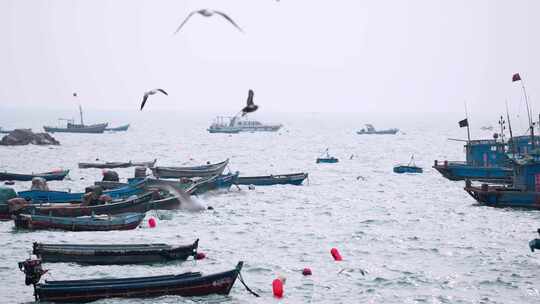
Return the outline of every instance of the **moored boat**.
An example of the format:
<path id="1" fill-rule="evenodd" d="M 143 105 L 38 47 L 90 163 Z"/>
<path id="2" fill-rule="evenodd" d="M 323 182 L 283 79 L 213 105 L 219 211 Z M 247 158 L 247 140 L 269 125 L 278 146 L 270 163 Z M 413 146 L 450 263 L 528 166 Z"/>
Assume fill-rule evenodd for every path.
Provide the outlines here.
<path id="1" fill-rule="evenodd" d="M 229 162 L 229 159 L 219 163 L 188 167 L 167 167 L 159 166 L 150 168 L 152 171 L 154 176 L 158 178 L 179 178 L 206 177 L 218 175 L 222 174 Z"/>
<path id="2" fill-rule="evenodd" d="M 369 135 L 375 134 L 376 135 L 393 135 L 395 134 L 400 130 L 395 128 L 383 130 L 376 130 L 372 124 L 366 124 L 364 129 L 362 129 L 359 131 L 357 131 L 357 134 L 362 135 L 366 134 Z"/>
<path id="3" fill-rule="evenodd" d="M 321 156 L 316 159 L 316 163 L 338 163 L 339 161 L 338 159 L 332 156 L 330 156 L 328 147 L 325 151 L 326 152 Z"/>
<path id="4" fill-rule="evenodd" d="M 195 257 L 197 253 L 199 239 L 193 243 L 188 245 L 178 246 L 173 246 L 166 244 L 61 244 L 33 243 L 33 253 L 44 262 L 60 262 L 65 263 L 72 262 L 81 264 L 104 265 L 115 265 L 165 262 L 175 260 L 185 260 L 191 256 Z"/>
<path id="5" fill-rule="evenodd" d="M 99 215 L 76 217 L 58 217 L 42 215 L 20 214 L 13 217 L 15 227 L 20 229 L 39 230 L 57 229 L 71 231 L 101 231 L 124 230 L 131 230 L 137 228 L 145 217 L 145 213 L 123 213 L 125 214 L 109 215 Z"/>
<path id="6" fill-rule="evenodd" d="M 60 281 L 45 281 L 45 283 L 39 283 L 40 277 L 48 271 L 42 269 L 41 260 L 28 260 L 19 263 L 19 268 L 26 274 L 26 285 L 34 285 L 34 293 L 36 301 L 59 302 L 89 302 L 107 298 L 139 298 L 156 297 L 168 295 L 176 295 L 185 297 L 215 294 L 228 295 L 243 267 L 241 260 L 233 270 L 207 275 L 197 272 L 189 272 L 177 275 L 166 275 L 146 277 L 124 278 L 112 279 L 108 278 Z"/>
<path id="7" fill-rule="evenodd" d="M 423 169 L 420 167 L 416 166 L 415 162 L 414 161 L 414 155 L 412 155 L 410 160 L 408 164 L 404 165 L 398 165 L 394 166 L 393 171 L 395 173 L 400 173 L 398 174 L 407 173 L 423 173 Z"/>
<path id="8" fill-rule="evenodd" d="M 279 130 L 282 126 L 281 124 L 264 124 L 258 121 L 252 120 L 247 119 L 247 116 L 241 117 L 237 116 L 231 117 L 218 116 L 207 130 L 210 133 L 233 133 L 231 134 L 242 132 L 275 132 Z"/>
<path id="9" fill-rule="evenodd" d="M 234 173 L 230 173 L 225 175 L 217 175 L 194 183 L 191 187 L 187 189 L 187 193 L 191 195 L 200 195 L 206 192 L 214 190 L 223 189 L 229 189 L 235 182 L 238 177 L 238 172 Z"/>
<path id="10" fill-rule="evenodd" d="M 125 124 L 127 125 L 123 125 L 118 127 L 105 128 L 105 131 L 111 131 L 115 132 L 122 131 L 127 131 L 130 125 L 131 124 Z"/>
<path id="11" fill-rule="evenodd" d="M 130 212 L 139 213 L 143 213 L 153 209 L 153 203 L 151 202 L 154 194 L 153 192 L 148 192 L 148 193 L 123 200 L 106 203 L 104 202 L 99 202 L 99 204 L 91 205 L 87 205 L 83 203 L 65 203 L 43 204 L 9 205 L 10 213 L 15 214 L 20 214 L 45 215 L 63 217 L 73 217 L 97 215 L 109 215 L 126 213 Z"/>
<path id="12" fill-rule="evenodd" d="M 45 126 L 43 127 L 46 132 L 53 133 L 92 133 L 96 134 L 103 133 L 107 127 L 109 123 L 102 123 L 89 125 L 85 125 L 83 119 L 83 113 L 82 108 L 83 107 L 79 106 L 80 114 L 80 124 L 76 124 L 73 119 L 58 119 L 61 120 L 67 121 L 66 127 L 59 127 Z"/>
<path id="13" fill-rule="evenodd" d="M 59 171 L 54 171 L 41 173 L 37 173 L 23 174 L 18 173 L 0 172 L 0 181 L 32 181 L 33 178 L 39 177 L 44 179 L 47 181 L 58 181 L 62 180 L 69 174 L 69 170 L 57 170 Z"/>
<path id="14" fill-rule="evenodd" d="M 157 161 L 157 159 L 152 160 L 154 161 L 138 162 L 131 162 L 133 161 L 125 162 L 115 162 L 93 163 L 78 163 L 78 167 L 82 169 L 90 168 L 109 169 L 119 168 L 138 167 L 145 167 L 149 168 L 154 166 Z"/>
<path id="15" fill-rule="evenodd" d="M 295 173 L 291 174 L 270 175 L 266 176 L 257 176 L 245 177 L 239 176 L 236 180 L 235 184 L 242 185 L 248 185 L 263 186 L 276 185 L 280 184 L 282 185 L 286 184 L 297 185 L 301 185 L 306 178 L 308 177 L 308 173 Z"/>

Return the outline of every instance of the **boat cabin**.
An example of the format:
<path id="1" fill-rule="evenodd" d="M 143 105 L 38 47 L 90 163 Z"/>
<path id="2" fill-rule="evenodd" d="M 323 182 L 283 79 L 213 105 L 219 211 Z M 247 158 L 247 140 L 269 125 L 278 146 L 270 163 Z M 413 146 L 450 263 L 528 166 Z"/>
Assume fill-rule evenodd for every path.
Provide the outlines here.
<path id="1" fill-rule="evenodd" d="M 526 155 L 532 153 L 531 136 L 517 136 L 505 143 L 496 139 L 482 140 L 472 140 L 465 145 L 466 155 L 466 162 L 468 165 L 480 167 L 495 167 L 507 165 L 509 161 L 508 155 L 514 151 L 513 144 L 515 144 L 515 153 L 518 155 Z M 540 148 L 540 137 L 535 137 L 535 146 Z"/>

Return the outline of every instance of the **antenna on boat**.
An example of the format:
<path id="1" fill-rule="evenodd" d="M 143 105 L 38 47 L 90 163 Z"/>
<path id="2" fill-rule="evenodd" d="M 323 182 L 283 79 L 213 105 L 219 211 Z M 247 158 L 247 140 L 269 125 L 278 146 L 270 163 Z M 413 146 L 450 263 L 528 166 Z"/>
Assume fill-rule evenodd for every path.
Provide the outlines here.
<path id="1" fill-rule="evenodd" d="M 467 103 L 465 99 L 464 101 L 464 105 L 465 109 L 466 119 L 467 124 L 466 125 L 467 129 L 468 141 L 469 143 L 471 140 L 470 131 L 469 122 L 469 118 L 468 114 Z"/>
<path id="2" fill-rule="evenodd" d="M 84 125 L 83 120 L 83 115 L 82 106 L 80 105 L 79 104 L 80 116 L 81 125 Z"/>
<path id="3" fill-rule="evenodd" d="M 512 150 L 513 158 L 515 158 L 515 145 L 513 137 L 511 125 L 509 113 L 508 106 L 508 102 L 507 100 L 505 101 L 506 107 L 506 112 L 508 124 L 509 131 L 510 137 L 510 141 L 512 145 Z"/>

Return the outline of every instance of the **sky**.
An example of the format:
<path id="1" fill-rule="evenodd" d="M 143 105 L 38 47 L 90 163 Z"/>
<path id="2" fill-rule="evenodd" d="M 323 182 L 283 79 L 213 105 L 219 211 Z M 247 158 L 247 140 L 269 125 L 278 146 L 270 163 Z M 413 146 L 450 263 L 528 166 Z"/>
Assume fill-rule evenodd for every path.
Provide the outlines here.
<path id="1" fill-rule="evenodd" d="M 540 31 L 540 1 L 534 0 L 377 0 L 201 0 L 193 1 L 141 0 L 0 0 L 0 109 L 23 108 L 69 109 L 81 104 L 88 109 L 137 111 L 144 91 L 159 87 L 169 92 L 169 97 L 153 95 L 145 110 L 235 113 L 245 103 L 248 89 L 253 89 L 261 111 L 279 112 L 412 113 L 463 113 L 465 100 L 472 115 L 497 115 L 505 110 L 505 100 L 509 101 L 511 112 L 526 114 L 520 84 L 511 82 L 512 74 L 519 72 L 524 80 L 535 114 L 540 110 Z M 221 18 L 194 16 L 176 36 L 172 34 L 190 11 L 203 8 L 220 10 L 231 16 L 244 30 L 244 35 Z M 72 92 L 77 92 L 79 97 L 73 99 Z"/>

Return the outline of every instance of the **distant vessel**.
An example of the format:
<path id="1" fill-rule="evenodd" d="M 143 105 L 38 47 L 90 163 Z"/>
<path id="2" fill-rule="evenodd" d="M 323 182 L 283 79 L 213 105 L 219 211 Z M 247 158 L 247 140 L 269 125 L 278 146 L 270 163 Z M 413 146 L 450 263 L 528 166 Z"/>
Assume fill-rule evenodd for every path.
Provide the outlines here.
<path id="1" fill-rule="evenodd" d="M 116 131 L 114 132 L 123 131 L 127 131 L 130 125 L 131 124 L 125 124 L 127 125 L 123 125 L 118 127 L 106 128 L 105 131 Z"/>
<path id="2" fill-rule="evenodd" d="M 382 135 L 389 134 L 393 135 L 397 133 L 400 130 L 395 128 L 384 130 L 376 130 L 372 124 L 365 124 L 365 128 L 360 130 L 361 131 L 357 131 L 357 134 L 363 135 L 364 134 L 375 134 Z"/>
<path id="3" fill-rule="evenodd" d="M 250 120 L 246 118 L 242 118 L 237 116 L 232 117 L 218 116 L 207 130 L 211 133 L 231 133 L 233 134 L 241 132 L 274 132 L 279 130 L 283 126 L 280 124 L 264 124 L 260 122 L 254 120 Z"/>
<path id="4" fill-rule="evenodd" d="M 325 153 L 316 159 L 316 162 L 317 164 L 322 163 L 338 163 L 339 161 L 339 159 L 333 156 L 330 156 L 328 147 L 325 151 Z"/>
<path id="5" fill-rule="evenodd" d="M 74 133 L 103 133 L 107 127 L 109 123 L 104 123 L 89 125 L 84 125 L 82 108 L 83 107 L 79 106 L 80 114 L 80 124 L 75 124 L 73 119 L 58 119 L 60 120 L 67 121 L 67 127 L 55 127 L 45 126 L 43 127 L 46 132 L 55 133 L 55 132 Z"/>

